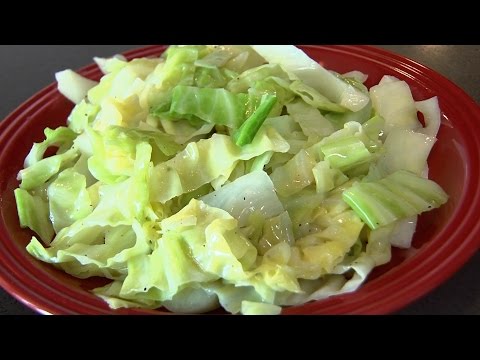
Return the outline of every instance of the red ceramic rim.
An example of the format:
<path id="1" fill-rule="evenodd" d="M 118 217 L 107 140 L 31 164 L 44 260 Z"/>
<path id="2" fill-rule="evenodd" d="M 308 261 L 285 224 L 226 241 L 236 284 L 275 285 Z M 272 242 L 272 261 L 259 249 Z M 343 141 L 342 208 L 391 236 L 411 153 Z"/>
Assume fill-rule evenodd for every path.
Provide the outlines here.
<path id="1" fill-rule="evenodd" d="M 477 180 L 480 174 L 480 135 L 480 108 L 464 91 L 444 77 L 432 70 L 407 58 L 371 46 L 302 46 L 305 51 L 321 51 L 337 56 L 343 56 L 354 64 L 355 59 L 368 60 L 373 66 L 378 65 L 415 82 L 420 86 L 438 91 L 443 113 L 447 116 L 456 116 L 462 119 L 453 123 L 463 139 L 466 174 L 458 206 L 453 213 L 451 221 L 413 256 L 387 272 L 367 283 L 354 293 L 342 295 L 296 307 L 286 308 L 283 314 L 382 314 L 394 312 L 429 292 L 456 272 L 478 250 L 480 243 L 480 223 L 477 218 L 480 205 L 480 192 Z M 127 309 L 113 311 L 101 300 L 79 287 L 67 286 L 56 281 L 37 262 L 32 260 L 23 248 L 10 239 L 2 216 L 0 223 L 0 286 L 29 307 L 43 314 L 165 314 L 159 311 Z M 20 128 L 28 126 L 28 118 L 33 117 L 52 103 L 58 95 L 55 84 L 51 84 L 21 105 L 0 123 L 0 149 L 14 146 L 14 135 Z M 127 59 L 158 55 L 165 50 L 166 46 L 150 46 L 125 53 Z M 85 76 L 98 79 L 101 73 L 93 63 L 79 71 Z M 4 150 L 0 155 L 0 164 L 7 164 Z M 334 64 L 328 64 L 330 68 L 335 69 Z M 0 211 L 2 206 L 2 200 L 0 196 Z"/>

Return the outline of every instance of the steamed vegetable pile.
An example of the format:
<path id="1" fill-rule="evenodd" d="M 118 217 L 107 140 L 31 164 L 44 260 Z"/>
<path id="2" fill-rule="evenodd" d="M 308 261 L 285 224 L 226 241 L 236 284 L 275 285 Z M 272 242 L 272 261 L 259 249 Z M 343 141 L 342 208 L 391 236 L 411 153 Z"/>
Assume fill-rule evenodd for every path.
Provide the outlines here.
<path id="1" fill-rule="evenodd" d="M 122 56 L 95 60 L 105 75 L 98 84 L 69 70 L 57 74 L 59 91 L 76 104 L 68 119 L 68 126 L 45 130 L 45 141 L 34 144 L 18 177 L 21 183 L 15 191 L 20 223 L 36 233 L 27 247 L 28 253 L 78 278 L 105 277 L 113 282 L 92 291 L 114 308 L 133 307 L 154 309 L 163 307 L 178 313 L 200 313 L 223 307 L 227 312 L 247 314 L 279 314 L 282 306 L 299 304 L 357 290 L 374 267 L 389 262 L 392 246 L 410 248 L 418 215 L 445 204 L 448 195 L 428 177 L 427 158 L 435 142 L 440 123 L 440 111 L 436 97 L 416 103 L 407 83 L 389 75 L 368 90 L 363 84 L 367 76 L 357 71 L 341 75 L 323 68 L 295 46 L 172 46 L 161 57 L 126 60 Z M 417 111 L 423 114 L 425 126 L 418 120 Z"/>

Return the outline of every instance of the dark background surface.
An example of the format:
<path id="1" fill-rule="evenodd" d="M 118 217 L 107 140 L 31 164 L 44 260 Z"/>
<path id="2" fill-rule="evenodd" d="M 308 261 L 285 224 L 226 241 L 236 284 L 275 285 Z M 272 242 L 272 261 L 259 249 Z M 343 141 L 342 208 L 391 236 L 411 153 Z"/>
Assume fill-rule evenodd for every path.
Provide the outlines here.
<path id="1" fill-rule="evenodd" d="M 54 81 L 54 72 L 68 68 L 76 69 L 92 62 L 93 55 L 107 57 L 143 45 L 34 45 L 26 46 L 0 45 L 0 119 L 4 118 L 24 101 L 41 89 Z M 445 46 L 441 45 L 381 45 L 381 47 L 412 59 L 429 67 L 448 78 L 466 91 L 479 105 L 480 103 L 480 46 L 468 45 Z M 396 314 L 480 314 L 480 282 L 478 278 L 480 274 L 480 253 L 478 252 L 469 262 L 449 280 L 428 295 L 401 310 Z M 0 315 L 29 315 L 35 313 L 16 300 L 0 288 Z"/>

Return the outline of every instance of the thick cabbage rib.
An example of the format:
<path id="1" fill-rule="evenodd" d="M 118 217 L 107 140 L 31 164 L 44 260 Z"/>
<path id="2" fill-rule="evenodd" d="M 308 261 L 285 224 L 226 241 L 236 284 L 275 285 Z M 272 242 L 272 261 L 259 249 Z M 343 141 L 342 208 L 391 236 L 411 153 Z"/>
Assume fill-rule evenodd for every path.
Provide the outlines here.
<path id="1" fill-rule="evenodd" d="M 343 198 L 357 213 L 371 229 L 376 229 L 382 226 L 388 225 L 398 220 L 410 217 L 443 205 L 448 200 L 448 196 L 439 185 L 432 181 L 418 176 L 405 170 L 400 170 L 377 182 L 363 182 L 357 183 L 343 193 Z"/>

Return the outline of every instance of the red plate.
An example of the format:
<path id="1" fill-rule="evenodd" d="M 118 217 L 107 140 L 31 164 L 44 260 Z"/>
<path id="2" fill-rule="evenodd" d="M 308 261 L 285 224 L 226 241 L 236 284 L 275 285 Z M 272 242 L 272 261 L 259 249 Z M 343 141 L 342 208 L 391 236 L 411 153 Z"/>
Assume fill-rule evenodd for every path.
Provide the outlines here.
<path id="1" fill-rule="evenodd" d="M 409 83 L 416 101 L 438 96 L 443 115 L 439 138 L 429 159 L 430 176 L 442 186 L 450 196 L 449 202 L 441 208 L 421 216 L 411 249 L 405 251 L 395 249 L 390 263 L 374 270 L 365 284 L 356 292 L 283 310 L 285 314 L 381 314 L 395 311 L 425 294 L 447 279 L 465 263 L 477 250 L 480 244 L 480 224 L 477 219 L 480 206 L 479 170 L 480 138 L 480 107 L 456 85 L 432 70 L 411 60 L 376 48 L 365 46 L 303 46 L 304 51 L 328 68 L 341 72 L 356 70 L 369 74 L 368 87 L 375 84 L 386 74 L 395 76 Z M 73 105 L 58 93 L 53 83 L 32 97 L 0 123 L 0 248 L 0 285 L 24 304 L 42 313 L 61 314 L 162 314 L 158 311 L 138 310 L 112 310 L 100 299 L 87 291 L 105 282 L 97 279 L 79 280 L 34 259 L 24 250 L 33 233 L 20 229 L 13 192 L 18 185 L 16 177 L 33 142 L 43 141 L 43 128 L 64 125 Z M 125 53 L 128 58 L 160 55 L 166 46 L 151 46 Z M 85 76 L 98 80 L 102 74 L 94 64 L 79 71 Z"/>

